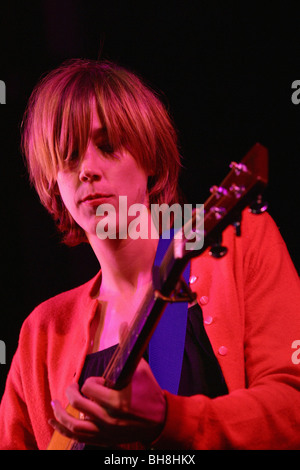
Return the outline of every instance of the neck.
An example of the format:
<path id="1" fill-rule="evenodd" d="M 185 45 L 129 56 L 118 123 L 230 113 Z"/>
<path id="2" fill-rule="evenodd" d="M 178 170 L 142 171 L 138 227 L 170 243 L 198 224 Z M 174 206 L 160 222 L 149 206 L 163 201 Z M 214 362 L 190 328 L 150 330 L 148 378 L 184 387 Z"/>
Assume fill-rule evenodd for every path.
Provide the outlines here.
<path id="1" fill-rule="evenodd" d="M 89 241 L 101 267 L 102 275 L 102 279 L 100 295 L 107 295 L 121 293 L 133 294 L 138 290 L 142 289 L 152 281 L 152 268 L 154 261 L 159 238 L 151 238 L 150 236 L 146 239 L 133 239 L 129 237 L 125 239 L 109 239 L 101 240 L 96 236 L 89 235 Z"/>

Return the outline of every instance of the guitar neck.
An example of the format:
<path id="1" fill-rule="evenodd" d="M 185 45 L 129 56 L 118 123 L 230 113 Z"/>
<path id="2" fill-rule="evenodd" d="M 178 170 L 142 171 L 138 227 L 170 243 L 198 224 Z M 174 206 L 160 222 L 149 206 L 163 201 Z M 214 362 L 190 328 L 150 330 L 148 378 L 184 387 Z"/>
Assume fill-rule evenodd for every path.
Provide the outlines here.
<path id="1" fill-rule="evenodd" d="M 136 316 L 125 337 L 117 347 L 103 375 L 106 385 L 111 388 L 117 389 L 121 389 L 129 383 L 134 372 L 148 345 L 152 335 L 167 305 L 167 301 L 161 298 L 170 296 L 176 286 L 178 280 L 186 265 L 189 260 L 175 259 L 173 256 L 173 240 L 169 248 L 169 253 L 156 276 L 157 280 L 148 288 L 145 299 Z M 156 296 L 157 287 L 162 296 Z"/>
<path id="2" fill-rule="evenodd" d="M 210 196 L 204 204 L 204 211 L 200 214 L 195 210 L 192 217 L 183 228 L 179 238 L 175 237 L 170 243 L 160 267 L 153 277 L 153 284 L 147 292 L 145 300 L 127 334 L 123 341 L 117 348 L 103 376 L 108 387 L 117 389 L 121 389 L 129 383 L 138 363 L 145 351 L 152 335 L 168 303 L 164 298 L 168 298 L 174 290 L 187 264 L 191 258 L 198 256 L 209 246 L 219 242 L 222 232 L 228 225 L 240 223 L 242 210 L 258 195 L 262 192 L 267 183 L 268 175 L 268 152 L 262 145 L 256 144 L 239 164 L 232 162 L 230 172 L 224 179 L 219 187 L 212 187 Z M 202 226 L 206 227 L 203 232 L 201 248 L 186 250 L 187 240 L 191 239 L 201 224 L 202 217 Z M 161 296 L 155 295 L 158 290 Z"/>

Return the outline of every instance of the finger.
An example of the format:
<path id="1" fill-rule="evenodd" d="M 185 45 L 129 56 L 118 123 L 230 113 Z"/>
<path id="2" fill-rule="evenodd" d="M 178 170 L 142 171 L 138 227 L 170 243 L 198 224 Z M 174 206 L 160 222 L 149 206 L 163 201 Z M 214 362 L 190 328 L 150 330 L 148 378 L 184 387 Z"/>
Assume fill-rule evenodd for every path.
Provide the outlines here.
<path id="1" fill-rule="evenodd" d="M 129 420 L 122 420 L 113 418 L 106 414 L 105 410 L 102 411 L 107 418 L 95 422 L 92 420 L 79 420 L 68 414 L 63 408 L 58 401 L 55 400 L 52 404 L 54 411 L 55 419 L 51 419 L 48 421 L 51 426 L 61 434 L 78 442 L 81 442 L 103 446 L 104 445 L 114 445 L 118 443 L 125 442 L 135 441 L 139 440 L 139 430 L 136 423 Z"/>
<path id="2" fill-rule="evenodd" d="M 89 415 L 89 419 L 79 419 L 69 414 L 62 406 L 58 400 L 55 400 L 51 403 L 53 408 L 55 419 L 49 420 L 49 424 L 56 430 L 63 435 L 73 440 L 101 446 L 106 445 L 114 445 L 121 442 L 127 442 L 139 440 L 141 424 L 134 419 L 125 419 L 124 416 L 119 418 L 111 415 L 109 411 L 86 398 L 76 396 L 80 394 L 77 386 L 74 384 L 68 388 L 68 393 L 73 403 L 72 392 L 76 397 L 74 403 L 81 409 L 85 416 Z M 99 382 L 103 384 L 103 380 L 98 379 Z M 90 404 L 93 408 L 89 408 Z"/>
<path id="3" fill-rule="evenodd" d="M 74 417 L 67 413 L 67 411 L 63 408 L 58 400 L 55 400 L 51 403 L 56 420 L 50 420 L 50 424 L 62 434 L 68 437 L 75 437 L 78 441 L 78 436 L 94 435 L 95 433 L 99 432 L 99 428 L 93 421 L 80 419 Z"/>
<path id="4" fill-rule="evenodd" d="M 88 419 L 107 424 L 112 424 L 112 417 L 108 410 L 102 407 L 97 401 L 87 396 L 83 396 L 79 391 L 79 387 L 78 384 L 73 384 L 68 387 L 66 392 L 69 402 L 71 406 L 79 411 Z M 102 383 L 102 381 L 99 382 Z"/>
<path id="5" fill-rule="evenodd" d="M 88 419 L 97 423 L 103 429 L 107 429 L 112 426 L 127 426 L 129 417 L 123 413 L 115 410 L 110 401 L 107 404 L 106 400 L 102 400 L 104 404 L 99 403 L 102 401 L 99 395 L 103 389 L 106 393 L 108 389 L 101 384 L 105 381 L 101 378 L 96 377 L 91 379 L 95 382 L 95 388 L 94 393 L 91 393 L 92 397 L 80 395 L 78 384 L 73 384 L 67 388 L 67 395 L 70 405 L 82 413 Z"/>
<path id="6" fill-rule="evenodd" d="M 83 392 L 87 397 L 98 404 L 101 409 L 101 417 L 105 422 L 107 424 L 123 426 L 127 424 L 139 426 L 142 421 L 143 423 L 143 417 L 139 412 L 137 414 L 132 402 L 131 389 L 131 385 L 120 391 L 111 389 L 107 387 L 103 386 L 103 380 L 96 377 L 91 377 L 85 381 Z"/>
<path id="7" fill-rule="evenodd" d="M 81 389 L 82 393 L 91 400 L 96 402 L 101 406 L 109 410 L 110 414 L 121 417 L 126 417 L 128 418 L 132 416 L 133 406 L 132 387 L 131 383 L 122 390 L 115 390 L 105 386 L 105 380 L 101 377 L 89 377 L 85 382 Z M 134 377 L 139 377 L 138 381 L 135 382 L 135 389 L 138 389 L 144 386 L 144 383 L 147 379 L 148 375 L 152 373 L 146 361 L 142 359 L 139 364 L 137 369 L 134 374 Z M 142 389 L 140 393 L 144 393 Z M 135 419 L 138 419 L 137 415 Z"/>
<path id="8" fill-rule="evenodd" d="M 68 399 L 71 406 L 82 413 L 87 416 L 93 415 L 94 414 L 96 410 L 95 409 L 97 405 L 86 397 L 81 394 L 79 390 L 79 386 L 77 383 L 73 383 L 68 387 L 66 391 L 66 395 Z"/>
<path id="9" fill-rule="evenodd" d="M 114 415 L 126 414 L 128 411 L 128 399 L 129 393 L 125 391 L 125 389 L 121 392 L 114 390 L 104 386 L 104 382 L 103 378 L 93 377 L 89 377 L 85 382 L 81 390 L 84 395 L 97 404 L 107 410 L 111 416 L 113 411 Z"/>

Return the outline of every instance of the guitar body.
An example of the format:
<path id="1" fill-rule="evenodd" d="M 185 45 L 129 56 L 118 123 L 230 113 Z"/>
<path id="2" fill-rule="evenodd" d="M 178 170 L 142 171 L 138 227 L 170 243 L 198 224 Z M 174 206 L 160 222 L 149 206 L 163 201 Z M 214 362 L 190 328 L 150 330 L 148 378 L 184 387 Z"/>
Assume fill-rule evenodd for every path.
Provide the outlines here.
<path id="1" fill-rule="evenodd" d="M 227 249 L 220 244 L 222 233 L 228 225 L 233 224 L 236 229 L 236 234 L 240 237 L 240 226 L 242 210 L 254 201 L 252 212 L 257 214 L 263 212 L 266 208 L 261 199 L 261 193 L 267 184 L 268 178 L 268 150 L 257 143 L 247 154 L 240 163 L 232 162 L 230 166 L 231 170 L 219 186 L 212 186 L 211 195 L 204 204 L 204 220 L 198 221 L 198 215 L 194 213 L 191 220 L 182 228 L 182 239 L 172 240 L 160 266 L 159 273 L 153 274 L 153 284 L 149 289 L 144 302 L 121 345 L 117 347 L 103 375 L 107 387 L 119 390 L 125 387 L 129 383 L 136 368 L 148 345 L 152 335 L 166 307 L 167 303 L 181 301 L 190 301 L 194 300 L 193 294 L 181 278 L 186 266 L 191 259 L 201 255 L 210 245 L 212 257 L 220 258 L 226 254 Z M 81 450 L 85 446 L 62 435 L 55 430 L 47 450 Z M 200 230 L 199 225 L 203 226 L 204 221 L 204 241 L 201 249 L 189 250 L 186 243 Z M 142 445 L 138 443 L 120 445 L 118 449 L 145 449 Z M 80 418 L 80 413 L 69 405 L 66 412 L 75 417 Z"/>
<path id="2" fill-rule="evenodd" d="M 49 444 L 47 450 L 82 450 L 85 446 L 65 436 L 56 431 L 53 434 Z M 138 442 L 134 443 L 124 444 L 116 446 L 118 450 L 145 450 L 145 446 Z M 65 410 L 73 417 L 80 418 L 80 413 L 69 404 Z"/>
<path id="3" fill-rule="evenodd" d="M 72 450 L 76 444 L 76 441 L 73 440 L 63 435 L 56 431 L 55 431 L 48 446 L 47 450 Z M 80 418 L 80 412 L 72 407 L 71 405 L 68 405 L 66 409 L 67 412 L 72 416 L 78 418 Z"/>

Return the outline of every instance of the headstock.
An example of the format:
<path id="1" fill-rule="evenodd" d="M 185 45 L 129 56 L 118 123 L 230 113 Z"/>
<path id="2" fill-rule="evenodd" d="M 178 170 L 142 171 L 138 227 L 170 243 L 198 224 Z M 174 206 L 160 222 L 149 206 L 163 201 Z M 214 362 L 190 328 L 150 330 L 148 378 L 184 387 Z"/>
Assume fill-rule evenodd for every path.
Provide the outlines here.
<path id="1" fill-rule="evenodd" d="M 211 247 L 210 254 L 215 257 L 219 258 L 225 255 L 227 251 L 226 247 L 222 247 L 221 243 L 222 233 L 227 226 L 231 224 L 235 226 L 237 236 L 241 235 L 241 230 L 240 223 L 243 209 L 252 203 L 250 209 L 253 213 L 258 214 L 263 212 L 267 209 L 267 205 L 262 201 L 262 193 L 268 182 L 268 150 L 257 142 L 240 162 L 231 162 L 229 172 L 220 185 L 211 187 L 211 195 L 204 204 L 204 212 L 195 211 L 192 220 L 188 222 L 189 226 L 183 229 L 182 240 L 182 244 L 178 241 L 175 242 L 177 257 L 186 257 L 191 258 L 197 256 L 209 246 Z M 186 248 L 187 242 L 200 234 L 199 227 L 203 226 L 204 222 L 204 237 L 202 249 L 188 250 Z M 181 252 L 181 256 L 177 254 Z"/>

